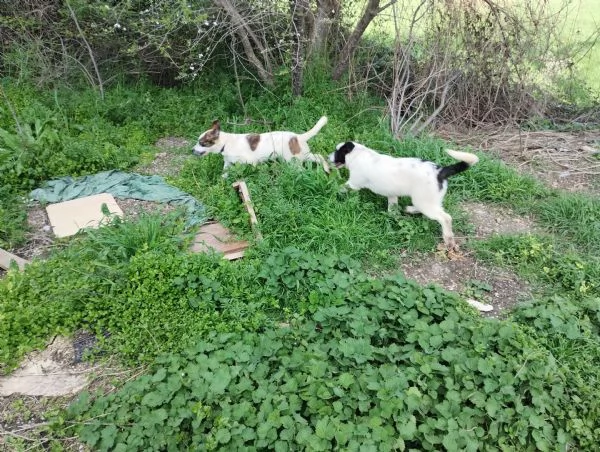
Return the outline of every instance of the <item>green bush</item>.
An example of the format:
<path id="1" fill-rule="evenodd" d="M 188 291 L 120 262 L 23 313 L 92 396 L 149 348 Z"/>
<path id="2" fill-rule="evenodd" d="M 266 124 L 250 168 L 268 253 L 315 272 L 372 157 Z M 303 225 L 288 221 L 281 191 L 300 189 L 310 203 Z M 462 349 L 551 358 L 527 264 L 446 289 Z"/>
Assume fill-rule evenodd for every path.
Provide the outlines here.
<path id="1" fill-rule="evenodd" d="M 44 261 L 34 261 L 22 272 L 9 272 L 0 282 L 0 372 L 4 372 L 16 365 L 25 352 L 42 345 L 53 334 L 68 334 L 77 328 L 84 327 L 102 334 L 113 315 L 114 304 L 127 303 L 126 292 L 130 259 L 138 254 L 156 253 L 164 255 L 177 252 L 181 241 L 178 237 L 183 227 L 175 216 L 165 217 L 144 217 L 138 222 L 122 222 L 86 234 L 66 248 Z"/>
<path id="2" fill-rule="evenodd" d="M 179 237 L 183 226 L 176 217 L 147 216 L 134 223 L 117 221 L 114 225 L 89 232 L 80 241 L 42 263 L 34 262 L 23 272 L 13 272 L 0 282 L 0 342 L 2 353 L 0 359 L 5 371 L 14 366 L 25 352 L 42 344 L 50 335 L 71 332 L 79 327 L 95 331 L 101 338 L 106 333 L 111 333 L 105 347 L 119 354 L 122 360 L 151 362 L 157 354 L 169 350 L 175 352 L 212 331 L 226 332 L 259 330 L 279 319 L 283 320 L 324 305 L 323 294 L 337 293 L 337 303 L 341 301 L 357 264 L 345 257 L 338 258 L 309 255 L 296 249 L 287 249 L 267 255 L 264 260 L 251 255 L 240 261 L 230 262 L 217 255 L 191 254 L 180 251 L 184 242 Z"/>
<path id="3" fill-rule="evenodd" d="M 62 155 L 62 143 L 56 125 L 56 119 L 52 118 L 44 121 L 37 119 L 32 123 L 24 123 L 20 131 L 12 133 L 4 129 L 0 129 L 0 184 L 15 189 L 31 189 L 40 181 L 47 177 L 53 166 L 60 167 L 66 163 Z"/>
<path id="4" fill-rule="evenodd" d="M 567 395 L 564 377 L 553 357 L 513 323 L 466 318 L 456 310 L 457 299 L 433 288 L 421 288 L 399 277 L 375 281 L 358 274 L 346 294 L 347 304 L 317 309 L 312 319 L 289 328 L 281 328 L 260 333 L 220 334 L 215 331 L 180 354 L 171 353 L 159 358 L 151 373 L 127 384 L 117 392 L 93 399 L 86 393 L 69 408 L 67 420 L 76 422 L 79 438 L 96 450 L 160 450 L 190 448 L 205 450 L 265 449 L 274 450 L 481 450 L 551 450 L 577 442 L 569 433 L 568 410 L 575 407 Z"/>

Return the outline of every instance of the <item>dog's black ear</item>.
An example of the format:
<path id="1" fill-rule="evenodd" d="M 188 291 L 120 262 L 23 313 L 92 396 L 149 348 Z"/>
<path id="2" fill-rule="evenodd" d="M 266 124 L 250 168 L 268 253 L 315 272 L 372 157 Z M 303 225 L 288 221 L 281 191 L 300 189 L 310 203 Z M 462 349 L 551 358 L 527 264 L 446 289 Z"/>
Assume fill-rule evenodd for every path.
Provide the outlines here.
<path id="1" fill-rule="evenodd" d="M 349 141 L 345 143 L 340 150 L 342 150 L 343 149 L 345 153 L 349 153 L 350 152 L 354 149 L 355 145 L 354 142 Z"/>
<path id="2" fill-rule="evenodd" d="M 341 145 L 337 148 L 334 154 L 334 163 L 339 164 L 345 164 L 346 155 L 354 149 L 355 145 L 353 142 L 349 141 Z"/>
<path id="3" fill-rule="evenodd" d="M 217 119 L 215 119 L 212 123 L 212 130 L 220 131 L 220 121 Z"/>

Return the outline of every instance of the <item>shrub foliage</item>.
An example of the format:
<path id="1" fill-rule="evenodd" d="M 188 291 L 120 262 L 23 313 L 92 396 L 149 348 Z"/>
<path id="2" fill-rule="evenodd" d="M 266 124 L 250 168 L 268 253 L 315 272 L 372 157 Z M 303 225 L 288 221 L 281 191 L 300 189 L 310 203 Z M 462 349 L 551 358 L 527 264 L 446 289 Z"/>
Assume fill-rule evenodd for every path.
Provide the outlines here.
<path id="1" fill-rule="evenodd" d="M 276 450 L 403 450 L 407 449 L 436 450 L 551 450 L 572 440 L 566 422 L 571 404 L 561 369 L 552 356 L 515 324 L 477 319 L 461 312 L 458 299 L 434 288 L 421 288 L 399 276 L 376 281 L 361 274 L 355 276 L 342 304 L 317 309 L 311 320 L 261 333 L 225 334 L 213 332 L 181 353 L 159 357 L 151 373 L 129 383 L 115 393 L 93 399 L 86 393 L 69 409 L 69 419 L 78 421 L 80 438 L 96 450 L 166 450 L 173 447 L 212 450 L 265 449 Z"/>

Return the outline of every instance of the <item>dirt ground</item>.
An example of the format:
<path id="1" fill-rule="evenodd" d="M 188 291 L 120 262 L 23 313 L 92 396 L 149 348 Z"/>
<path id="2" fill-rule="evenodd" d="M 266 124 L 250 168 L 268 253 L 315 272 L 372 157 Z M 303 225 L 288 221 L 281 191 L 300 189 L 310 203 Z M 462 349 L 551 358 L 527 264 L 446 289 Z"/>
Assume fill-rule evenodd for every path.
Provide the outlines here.
<path id="1" fill-rule="evenodd" d="M 406 276 L 424 285 L 433 283 L 469 299 L 474 299 L 480 302 L 493 306 L 493 310 L 481 314 L 490 317 L 502 317 L 513 306 L 520 301 L 528 299 L 531 295 L 528 285 L 515 274 L 509 270 L 492 267 L 477 260 L 472 252 L 466 251 L 462 251 L 450 258 L 444 253 L 433 253 L 405 256 L 400 256 L 399 265 Z M 536 230 L 532 219 L 515 215 L 508 209 L 480 203 L 463 203 L 462 207 L 467 214 L 474 227 L 475 233 L 469 240 L 478 240 L 487 238 L 495 234 L 519 234 Z"/>
<path id="2" fill-rule="evenodd" d="M 181 169 L 185 161 L 190 155 L 193 144 L 188 139 L 177 137 L 165 137 L 158 140 L 155 145 L 160 151 L 155 156 L 154 160 L 148 164 L 138 166 L 135 171 L 142 174 L 155 175 L 166 177 L 176 175 Z"/>
<path id="3" fill-rule="evenodd" d="M 83 388 L 91 392 L 98 390 L 105 394 L 114 391 L 124 383 L 146 372 L 146 367 L 127 369 L 114 365 L 110 359 L 95 363 L 81 361 L 81 353 L 90 334 L 78 331 L 74 339 L 59 336 L 52 338 L 44 350 L 34 351 L 27 355 L 19 368 L 9 375 L 0 378 L 0 451 L 31 450 L 56 450 L 47 446 L 49 441 L 45 431 L 49 423 L 46 413 L 66 408 Z M 90 450 L 75 438 L 67 438 L 61 442 L 62 450 L 82 452 Z M 16 441 L 21 443 L 17 448 Z"/>
<path id="4" fill-rule="evenodd" d="M 502 160 L 522 173 L 534 176 L 551 188 L 595 194 L 600 194 L 600 130 L 592 130 L 572 132 L 503 130 L 479 130 L 468 134 L 448 128 L 438 131 L 441 137 L 462 146 L 470 146 L 475 150 L 482 150 Z"/>

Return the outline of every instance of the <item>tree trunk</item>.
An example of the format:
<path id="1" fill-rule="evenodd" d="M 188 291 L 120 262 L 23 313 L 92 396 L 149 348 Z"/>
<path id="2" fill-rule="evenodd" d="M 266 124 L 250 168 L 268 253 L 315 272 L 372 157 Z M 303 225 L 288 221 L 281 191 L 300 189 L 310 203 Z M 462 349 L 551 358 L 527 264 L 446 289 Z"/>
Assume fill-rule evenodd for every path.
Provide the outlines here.
<path id="1" fill-rule="evenodd" d="M 305 29 L 306 19 L 309 9 L 309 5 L 308 0 L 290 0 L 291 13 L 292 19 L 293 46 L 292 53 L 292 92 L 293 96 L 301 96 L 303 88 L 303 73 L 305 61 L 304 55 L 305 47 Z"/>
<path id="2" fill-rule="evenodd" d="M 232 31 L 240 40 L 244 49 L 244 52 L 248 60 L 256 69 L 261 80 L 269 86 L 273 86 L 273 75 L 268 53 L 266 49 L 253 31 L 248 25 L 246 21 L 231 2 L 230 0 L 214 0 L 215 4 L 223 9 L 229 17 L 232 25 Z M 264 61 L 261 61 L 255 53 L 250 38 L 253 41 Z"/>
<path id="3" fill-rule="evenodd" d="M 317 0 L 317 10 L 312 22 L 310 29 L 310 46 L 309 53 L 313 53 L 320 54 L 323 50 L 324 45 L 326 44 L 334 24 L 338 20 L 341 7 L 340 0 Z"/>
<path id="4" fill-rule="evenodd" d="M 339 80 L 348 67 L 351 56 L 353 55 L 366 29 L 373 19 L 382 11 L 393 4 L 397 0 L 392 0 L 387 4 L 380 8 L 380 0 L 369 0 L 365 10 L 362 16 L 348 39 L 341 52 L 340 57 L 333 72 L 332 78 L 335 80 Z"/>

